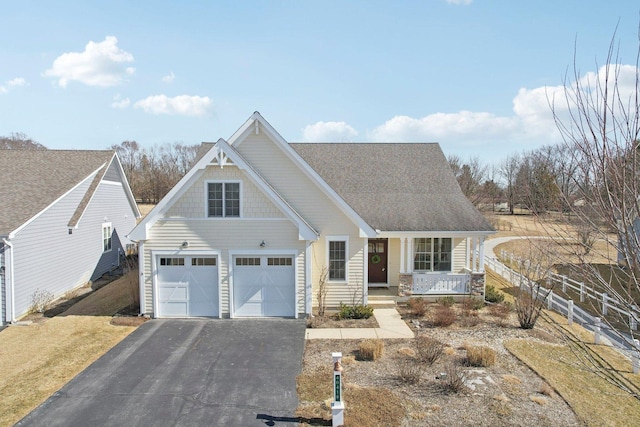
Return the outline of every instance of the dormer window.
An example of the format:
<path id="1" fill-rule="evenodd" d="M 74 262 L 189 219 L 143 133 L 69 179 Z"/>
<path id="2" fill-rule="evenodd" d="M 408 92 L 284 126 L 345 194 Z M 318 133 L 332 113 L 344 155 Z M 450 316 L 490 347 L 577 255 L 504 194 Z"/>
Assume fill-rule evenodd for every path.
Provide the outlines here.
<path id="1" fill-rule="evenodd" d="M 240 193 L 240 182 L 209 182 L 207 185 L 207 213 L 208 217 L 240 217 L 241 208 L 240 203 L 241 198 Z"/>

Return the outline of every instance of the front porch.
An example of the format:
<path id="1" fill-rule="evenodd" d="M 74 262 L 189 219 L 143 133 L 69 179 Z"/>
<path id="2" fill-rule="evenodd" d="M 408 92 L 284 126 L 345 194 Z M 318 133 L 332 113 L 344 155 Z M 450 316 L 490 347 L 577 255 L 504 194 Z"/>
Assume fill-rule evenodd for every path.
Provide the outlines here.
<path id="1" fill-rule="evenodd" d="M 368 300 L 372 302 L 379 301 L 396 301 L 415 296 L 438 298 L 444 296 L 465 297 L 472 296 L 481 298 L 484 294 L 485 281 L 484 264 L 484 236 L 451 236 L 425 237 L 420 234 L 408 235 L 408 233 L 386 233 L 386 238 L 371 239 L 367 246 L 369 250 L 368 259 L 369 263 Z M 375 268 L 388 272 L 387 283 L 380 284 L 375 281 L 380 275 L 376 273 L 374 281 L 371 281 Z M 388 249 L 389 253 L 381 254 Z"/>

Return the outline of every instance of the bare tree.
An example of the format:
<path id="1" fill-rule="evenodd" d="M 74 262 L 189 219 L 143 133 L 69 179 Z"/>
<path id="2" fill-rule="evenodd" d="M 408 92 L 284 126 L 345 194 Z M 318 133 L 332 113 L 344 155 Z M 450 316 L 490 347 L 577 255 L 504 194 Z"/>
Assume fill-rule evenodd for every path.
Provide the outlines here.
<path id="1" fill-rule="evenodd" d="M 512 215 L 514 212 L 514 207 L 516 199 L 516 192 L 515 188 L 517 175 L 521 162 L 520 155 L 516 154 L 511 154 L 500 164 L 500 174 L 504 180 L 505 195 L 509 206 L 509 210 Z"/>
<path id="2" fill-rule="evenodd" d="M 0 149 L 46 149 L 45 146 L 37 142 L 23 133 L 11 133 L 10 136 L 0 136 Z"/>
<path id="3" fill-rule="evenodd" d="M 465 195 L 474 205 L 478 205 L 483 198 L 482 185 L 485 180 L 487 173 L 487 166 L 481 163 L 479 157 L 470 157 L 467 161 L 463 161 L 458 155 L 452 155 L 447 158 L 461 189 Z"/>
<path id="4" fill-rule="evenodd" d="M 582 75 L 574 62 L 573 73 L 565 78 L 565 92 L 557 99 L 550 99 L 555 121 L 562 136 L 565 153 L 570 153 L 575 164 L 570 184 L 561 188 L 565 206 L 569 209 L 574 219 L 562 237 L 569 243 L 578 241 L 578 245 L 564 245 L 573 248 L 570 256 L 578 261 L 571 265 L 576 275 L 600 292 L 605 292 L 624 306 L 624 310 L 637 315 L 624 316 L 614 309 L 603 315 L 601 302 L 594 302 L 590 309 L 633 347 L 633 338 L 637 337 L 629 319 L 638 315 L 640 299 L 640 77 L 638 65 L 640 56 L 640 39 L 634 65 L 624 65 L 618 53 L 615 32 L 604 63 L 596 73 Z"/>

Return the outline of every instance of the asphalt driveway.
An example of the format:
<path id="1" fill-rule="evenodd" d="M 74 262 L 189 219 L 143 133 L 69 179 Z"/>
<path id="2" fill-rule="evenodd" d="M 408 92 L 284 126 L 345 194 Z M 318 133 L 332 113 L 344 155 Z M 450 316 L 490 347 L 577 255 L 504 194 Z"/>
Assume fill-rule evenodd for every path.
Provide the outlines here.
<path id="1" fill-rule="evenodd" d="M 21 426 L 204 426 L 294 426 L 298 422 L 293 415 L 298 403 L 294 378 L 300 373 L 304 343 L 305 321 L 288 319 L 233 320 L 153 320 L 144 324 L 66 385 L 16 425 Z"/>

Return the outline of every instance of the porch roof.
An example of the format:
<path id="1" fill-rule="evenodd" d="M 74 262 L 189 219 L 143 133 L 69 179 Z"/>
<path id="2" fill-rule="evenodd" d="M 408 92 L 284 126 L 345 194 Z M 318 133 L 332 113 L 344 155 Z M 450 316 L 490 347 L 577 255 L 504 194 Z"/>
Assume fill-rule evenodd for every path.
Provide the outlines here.
<path id="1" fill-rule="evenodd" d="M 382 231 L 463 231 L 491 233 L 495 231 L 484 217 L 463 194 L 438 143 L 291 143 L 292 148 L 373 228 Z"/>

